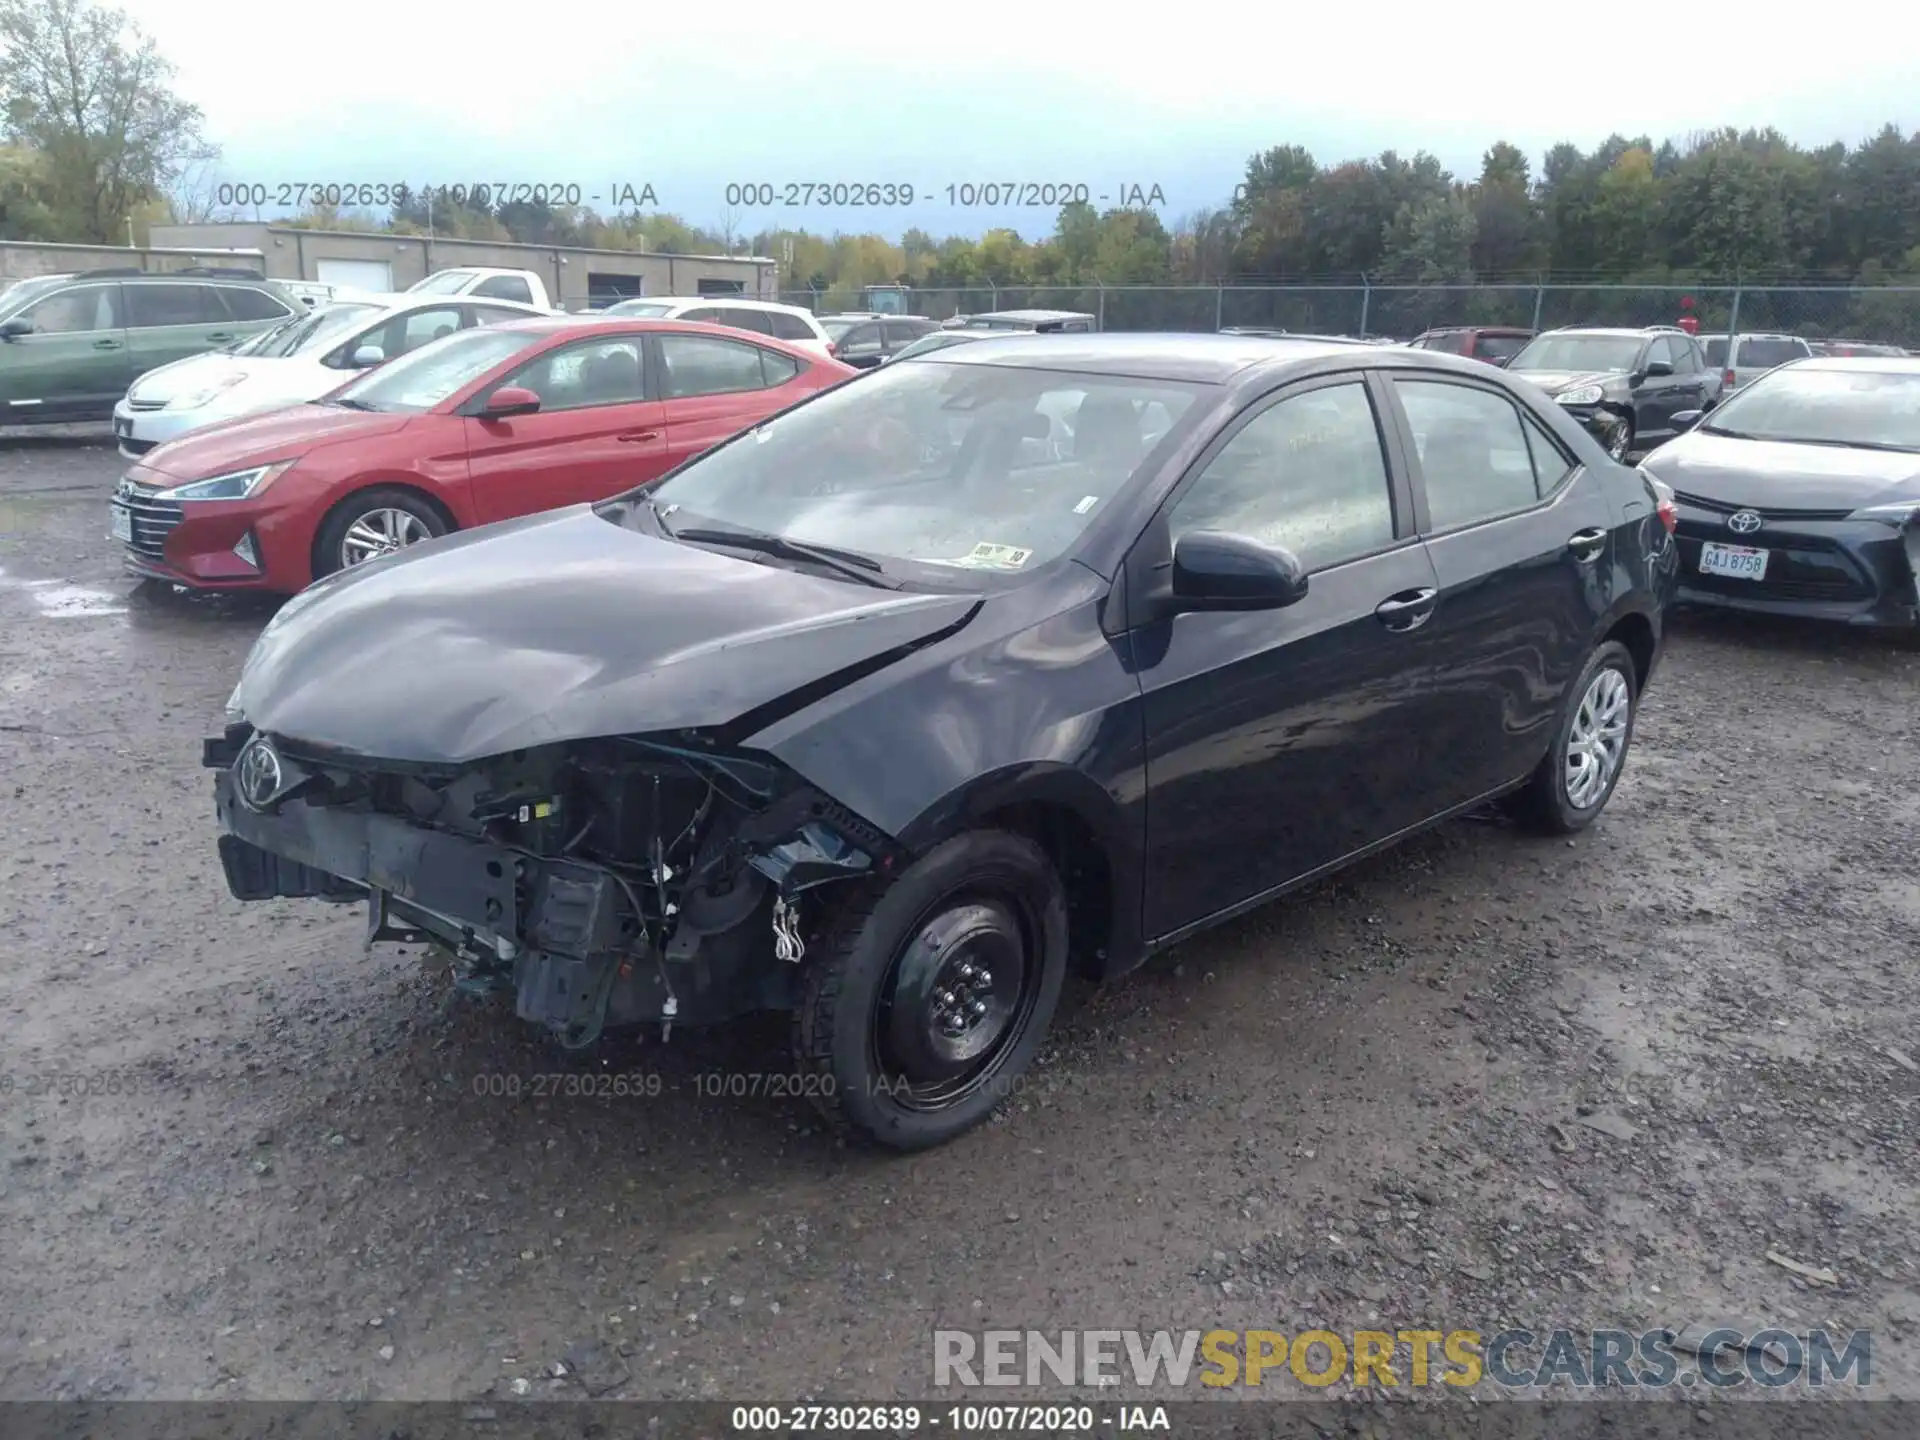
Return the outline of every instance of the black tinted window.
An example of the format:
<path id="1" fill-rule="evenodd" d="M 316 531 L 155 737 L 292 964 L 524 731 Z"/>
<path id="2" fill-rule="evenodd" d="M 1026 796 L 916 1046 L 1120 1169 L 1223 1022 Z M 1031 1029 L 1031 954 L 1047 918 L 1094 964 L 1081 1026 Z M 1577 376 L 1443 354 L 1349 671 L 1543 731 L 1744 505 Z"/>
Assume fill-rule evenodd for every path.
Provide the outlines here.
<path id="1" fill-rule="evenodd" d="M 1473 354 L 1478 358 L 1487 359 L 1509 360 L 1523 349 L 1527 342 L 1527 336 L 1483 335 L 1476 338 Z"/>
<path id="2" fill-rule="evenodd" d="M 906 345 L 928 333 L 934 328 L 929 322 L 890 321 L 882 323 L 882 331 L 886 343 L 890 348 Z"/>
<path id="3" fill-rule="evenodd" d="M 1391 497 L 1376 418 L 1363 384 L 1357 382 L 1333 385 L 1283 400 L 1251 419 L 1214 457 L 1169 514 L 1171 537 L 1195 530 L 1224 530 L 1290 549 L 1308 569 L 1322 568 L 1384 547 L 1394 539 Z"/>
<path id="4" fill-rule="evenodd" d="M 128 326 L 136 328 L 196 325 L 226 322 L 228 315 L 217 294 L 208 287 L 189 284 L 166 284 L 131 282 L 124 286 L 129 308 Z"/>
<path id="5" fill-rule="evenodd" d="M 791 357 L 763 348 L 760 352 L 763 380 L 766 387 L 771 388 L 784 384 L 793 379 L 800 373 L 800 363 Z"/>
<path id="6" fill-rule="evenodd" d="M 768 382 L 762 367 L 762 347 L 719 338 L 686 334 L 670 334 L 659 337 L 663 360 L 662 395 L 668 399 L 763 389 Z"/>
<path id="7" fill-rule="evenodd" d="M 291 312 L 263 291 L 245 287 L 223 287 L 214 292 L 224 304 L 230 318 L 242 322 L 255 322 L 283 318 Z"/>
<path id="8" fill-rule="evenodd" d="M 1532 455 L 1516 406 L 1502 396 L 1473 386 L 1394 378 L 1394 383 L 1413 431 L 1427 494 L 1431 532 L 1441 532 L 1531 505 L 1540 495 Z"/>
<path id="9" fill-rule="evenodd" d="M 686 311 L 679 318 L 692 322 L 715 324 L 725 323 L 720 317 L 720 311 L 715 307 L 701 307 Z"/>
<path id="10" fill-rule="evenodd" d="M 841 357 L 877 354 L 882 347 L 880 326 L 874 322 L 856 326 L 846 331 L 837 343 L 837 352 Z"/>
<path id="11" fill-rule="evenodd" d="M 818 339 L 814 332 L 800 316 L 781 311 L 764 312 L 771 322 L 773 336 L 786 340 L 811 341 Z"/>
<path id="12" fill-rule="evenodd" d="M 1753 369 L 1768 369 L 1806 356 L 1809 351 L 1802 341 L 1783 339 L 1749 339 L 1739 341 L 1736 363 L 1736 368 L 1743 371 Z"/>
<path id="13" fill-rule="evenodd" d="M 1728 343 L 1726 337 L 1707 338 L 1704 342 L 1704 353 L 1708 365 L 1717 368 L 1724 367 Z"/>
<path id="14" fill-rule="evenodd" d="M 1650 343 L 1644 362 L 1649 365 L 1662 362 L 1672 365 L 1678 370 L 1677 358 L 1670 340 L 1664 336 L 1658 336 Z"/>
<path id="15" fill-rule="evenodd" d="M 474 296 L 513 301 L 530 305 L 535 302 L 529 282 L 522 276 L 494 276 L 484 281 L 471 292 Z"/>
<path id="16" fill-rule="evenodd" d="M 734 328 L 766 334 L 773 334 L 767 312 L 737 307 L 723 307 L 718 310 L 718 323 Z"/>

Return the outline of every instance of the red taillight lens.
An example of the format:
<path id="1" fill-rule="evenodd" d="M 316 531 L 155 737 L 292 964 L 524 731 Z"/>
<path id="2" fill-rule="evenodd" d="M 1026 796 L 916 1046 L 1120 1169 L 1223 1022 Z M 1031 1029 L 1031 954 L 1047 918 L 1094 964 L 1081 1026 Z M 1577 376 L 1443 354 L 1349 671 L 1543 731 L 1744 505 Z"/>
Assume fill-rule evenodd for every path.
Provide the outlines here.
<path id="1" fill-rule="evenodd" d="M 1730 387 L 1734 386 L 1736 382 L 1736 376 L 1734 370 L 1729 368 L 1723 371 L 1722 379 L 1725 386 Z"/>
<path id="2" fill-rule="evenodd" d="M 838 351 L 836 342 L 829 340 L 826 345 L 827 354 L 831 357 L 837 358 Z"/>
<path id="3" fill-rule="evenodd" d="M 1674 492 L 1671 487 L 1642 469 L 1641 473 L 1654 496 L 1656 514 L 1669 535 L 1677 532 L 1677 511 Z"/>

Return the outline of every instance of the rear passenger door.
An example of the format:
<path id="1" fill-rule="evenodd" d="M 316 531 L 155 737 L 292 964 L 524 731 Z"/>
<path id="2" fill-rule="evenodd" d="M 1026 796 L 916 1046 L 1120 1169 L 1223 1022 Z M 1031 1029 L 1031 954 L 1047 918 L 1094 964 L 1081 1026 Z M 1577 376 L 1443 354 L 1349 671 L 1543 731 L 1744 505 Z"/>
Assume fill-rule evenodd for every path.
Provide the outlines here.
<path id="1" fill-rule="evenodd" d="M 1526 774 L 1545 751 L 1562 694 L 1584 663 L 1612 599 L 1609 557 L 1617 521 L 1600 479 L 1580 467 L 1540 421 L 1498 388 L 1464 379 L 1398 372 L 1388 382 L 1412 473 L 1417 524 L 1437 574 L 1439 594 L 1427 629 L 1435 663 L 1431 742 L 1436 754 L 1426 782 L 1444 810 L 1466 803 Z"/>
<path id="2" fill-rule="evenodd" d="M 668 332 L 649 337 L 649 361 L 658 376 L 657 392 L 664 405 L 668 452 L 665 470 L 715 445 L 786 402 L 771 393 L 799 377 L 801 363 L 771 348 L 720 336 Z"/>
<path id="3" fill-rule="evenodd" d="M 129 280 L 121 284 L 127 311 L 128 340 L 134 376 L 185 357 L 217 349 L 241 337 L 245 330 L 235 324 L 215 287 L 190 283 Z"/>

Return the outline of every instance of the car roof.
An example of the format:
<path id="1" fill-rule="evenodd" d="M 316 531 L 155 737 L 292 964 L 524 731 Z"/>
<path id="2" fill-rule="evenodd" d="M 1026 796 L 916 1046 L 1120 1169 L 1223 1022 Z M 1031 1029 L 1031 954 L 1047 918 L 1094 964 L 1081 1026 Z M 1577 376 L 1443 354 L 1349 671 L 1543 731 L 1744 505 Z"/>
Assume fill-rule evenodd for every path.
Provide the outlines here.
<path id="1" fill-rule="evenodd" d="M 1588 326 L 1565 326 L 1541 332 L 1538 338 L 1544 338 L 1551 335 L 1562 335 L 1571 334 L 1642 338 L 1655 333 L 1686 333 L 1677 327 L 1661 326 L 1626 327 Z"/>
<path id="2" fill-rule="evenodd" d="M 964 317 L 967 321 L 990 320 L 1009 320 L 1039 323 L 1067 319 L 1093 319 L 1092 313 L 1047 309 L 1017 309 L 972 314 Z"/>
<path id="3" fill-rule="evenodd" d="M 548 314 L 541 307 L 495 297 L 477 297 L 466 294 L 400 292 L 388 295 L 374 293 L 335 295 L 336 304 L 371 304 L 396 312 L 415 308 L 442 307 L 453 304 L 477 304 L 504 307 L 524 311 L 531 316 Z"/>
<path id="4" fill-rule="evenodd" d="M 688 296 L 637 296 L 623 297 L 623 301 L 632 300 L 673 306 L 690 305 L 715 305 L 785 311 L 811 317 L 813 313 L 803 307 L 745 296 L 728 294 L 724 295 Z"/>
<path id="5" fill-rule="evenodd" d="M 975 364 L 1072 371 L 1139 378 L 1224 383 L 1243 370 L 1263 362 L 1302 361 L 1328 357 L 1351 357 L 1357 347 L 1353 343 L 1292 337 L 1276 338 L 1211 334 L 1092 332 L 988 338 L 941 352 L 942 360 L 927 363 Z M 1368 346 L 1368 353 L 1386 355 L 1385 349 Z"/>

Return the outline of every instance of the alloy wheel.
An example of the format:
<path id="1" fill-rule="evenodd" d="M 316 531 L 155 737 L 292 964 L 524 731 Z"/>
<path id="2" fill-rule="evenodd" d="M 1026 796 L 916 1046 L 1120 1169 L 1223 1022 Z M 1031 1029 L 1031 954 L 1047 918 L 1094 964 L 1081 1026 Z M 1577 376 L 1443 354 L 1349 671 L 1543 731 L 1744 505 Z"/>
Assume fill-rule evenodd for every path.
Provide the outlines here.
<path id="1" fill-rule="evenodd" d="M 1624 462 L 1629 449 L 1631 434 L 1630 427 L 1622 421 L 1610 430 L 1606 449 L 1609 457 L 1617 462 Z"/>
<path id="2" fill-rule="evenodd" d="M 1599 671 L 1590 682 L 1574 714 L 1566 746 L 1564 782 L 1568 803 L 1578 810 L 1590 809 L 1605 797 L 1619 771 L 1624 756 L 1630 712 L 1630 687 L 1624 674 L 1610 666 Z"/>
<path id="3" fill-rule="evenodd" d="M 339 560 L 343 569 L 394 552 L 432 537 L 432 532 L 421 518 L 409 511 L 396 508 L 380 508 L 364 512 L 346 531 L 341 542 Z"/>

